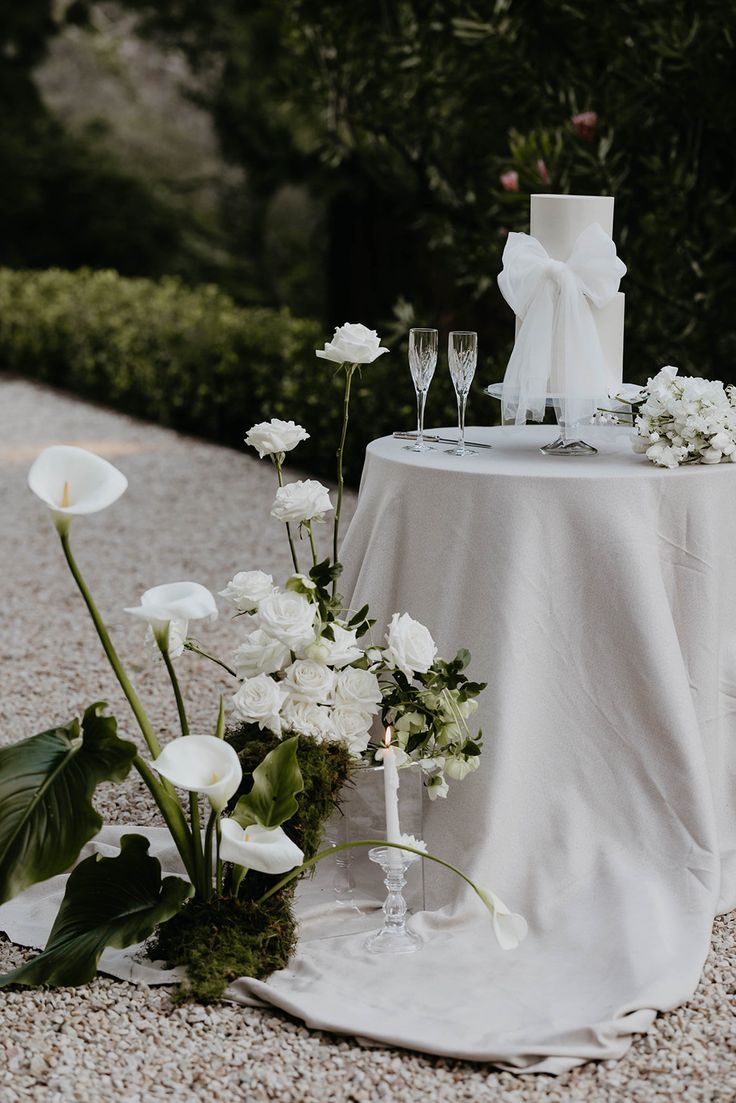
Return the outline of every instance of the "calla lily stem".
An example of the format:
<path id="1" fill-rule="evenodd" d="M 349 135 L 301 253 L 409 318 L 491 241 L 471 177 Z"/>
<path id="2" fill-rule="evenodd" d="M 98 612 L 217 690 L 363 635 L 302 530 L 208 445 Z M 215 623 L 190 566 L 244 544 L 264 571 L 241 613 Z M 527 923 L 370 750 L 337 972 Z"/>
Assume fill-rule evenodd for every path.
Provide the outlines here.
<path id="1" fill-rule="evenodd" d="M 287 874 L 258 899 L 257 903 L 261 904 L 271 897 L 283 887 L 299 876 L 305 870 L 322 860 L 343 850 L 366 846 L 375 847 L 388 847 L 410 852 L 417 855 L 421 858 L 430 860 L 452 871 L 471 887 L 487 909 L 491 911 L 483 894 L 476 884 L 465 874 L 455 866 L 442 859 L 406 844 L 402 843 L 390 843 L 383 839 L 376 840 L 363 840 L 348 842 L 331 847 L 318 853 L 312 858 L 307 860 Z"/>
<path id="2" fill-rule="evenodd" d="M 60 534 L 62 548 L 70 570 L 87 607 L 106 655 L 129 703 L 134 715 L 153 757 L 158 757 L 161 749 L 156 736 L 136 692 L 126 674 L 109 636 L 106 627 L 83 578 L 72 553 L 68 531 Z"/>
<path id="3" fill-rule="evenodd" d="M 192 838 L 181 807 L 177 799 L 169 794 L 147 763 L 138 755 L 134 760 L 134 766 L 151 793 L 165 821 L 175 843 L 192 883 L 197 884 L 197 872 Z"/>
<path id="4" fill-rule="evenodd" d="M 215 823 L 216 845 L 216 890 L 218 896 L 222 896 L 223 886 L 223 864 L 220 856 L 221 842 L 221 821 L 218 815 Z"/>
<path id="5" fill-rule="evenodd" d="M 197 879 L 196 884 L 199 892 L 208 892 L 210 885 L 211 876 L 206 867 L 201 835 L 201 824 L 198 793 L 190 792 L 189 797 L 190 817 L 194 860 L 197 871 Z M 175 697 L 182 735 L 186 737 L 190 732 L 186 710 L 177 675 L 168 649 L 169 635 L 168 625 L 165 635 L 156 639 L 169 675 Z"/>
<path id="6" fill-rule="evenodd" d="M 84 600 L 108 660 L 128 701 L 151 753 L 156 758 L 160 753 L 160 746 L 140 700 L 129 680 L 110 638 L 104 623 L 72 553 L 68 529 L 60 533 L 61 545 L 71 573 Z M 194 844 L 178 800 L 167 784 L 158 780 L 146 762 L 138 755 L 134 761 L 137 770 L 153 796 L 177 846 L 191 879 L 195 883 L 196 872 Z"/>

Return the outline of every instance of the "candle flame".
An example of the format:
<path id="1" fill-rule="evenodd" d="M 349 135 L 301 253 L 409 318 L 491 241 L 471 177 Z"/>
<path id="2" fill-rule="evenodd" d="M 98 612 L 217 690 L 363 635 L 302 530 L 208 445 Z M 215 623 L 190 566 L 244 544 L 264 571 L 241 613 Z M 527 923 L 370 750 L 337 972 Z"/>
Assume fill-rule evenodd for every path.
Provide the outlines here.
<path id="1" fill-rule="evenodd" d="M 69 483 L 65 479 L 64 484 L 61 505 L 62 508 L 68 508 L 70 504 L 69 491 Z"/>
<path id="2" fill-rule="evenodd" d="M 392 739 L 392 729 L 390 725 L 385 729 L 385 738 L 384 736 L 385 746 L 387 748 L 391 745 Z"/>

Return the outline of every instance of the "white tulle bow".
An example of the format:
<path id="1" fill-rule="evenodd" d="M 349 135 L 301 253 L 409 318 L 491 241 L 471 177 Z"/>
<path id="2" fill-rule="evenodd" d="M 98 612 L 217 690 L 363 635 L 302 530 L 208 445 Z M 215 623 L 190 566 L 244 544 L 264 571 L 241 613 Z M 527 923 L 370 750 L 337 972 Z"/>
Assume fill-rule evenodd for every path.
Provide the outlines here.
<path id="1" fill-rule="evenodd" d="M 592 223 L 578 236 L 567 263 L 552 259 L 537 239 L 525 233 L 510 233 L 503 254 L 503 269 L 498 278 L 499 288 L 521 323 L 504 379 L 502 400 L 504 421 L 526 422 L 528 414 L 535 421 L 543 420 L 550 377 L 555 376 L 555 390 L 559 395 L 558 418 L 570 426 L 590 416 L 605 398 L 609 389 L 603 352 L 591 307 L 601 308 L 613 299 L 627 268 L 617 256 L 614 242 L 598 223 Z"/>

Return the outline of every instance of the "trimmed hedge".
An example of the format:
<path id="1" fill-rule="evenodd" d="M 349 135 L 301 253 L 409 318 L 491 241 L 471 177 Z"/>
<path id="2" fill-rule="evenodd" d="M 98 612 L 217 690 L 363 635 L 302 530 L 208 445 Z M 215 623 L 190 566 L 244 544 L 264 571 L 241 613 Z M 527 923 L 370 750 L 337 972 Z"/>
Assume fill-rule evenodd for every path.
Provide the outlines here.
<path id="1" fill-rule="evenodd" d="M 244 432 L 254 423 L 275 416 L 294 419 L 305 426 L 311 435 L 295 456 L 294 464 L 327 478 L 335 476 L 335 454 L 342 411 L 342 378 L 314 354 L 327 337 L 318 322 L 294 318 L 289 312 L 241 307 L 216 286 L 188 287 L 174 277 L 153 280 L 124 278 L 113 271 L 17 271 L 0 268 L 0 368 L 45 382 L 142 418 L 243 449 Z M 405 355 L 383 356 L 355 379 L 346 476 L 354 485 L 359 479 L 365 446 L 372 438 L 413 423 L 414 398 Z M 433 386 L 432 421 L 440 423 L 439 408 L 451 423 L 455 404 L 444 378 Z"/>

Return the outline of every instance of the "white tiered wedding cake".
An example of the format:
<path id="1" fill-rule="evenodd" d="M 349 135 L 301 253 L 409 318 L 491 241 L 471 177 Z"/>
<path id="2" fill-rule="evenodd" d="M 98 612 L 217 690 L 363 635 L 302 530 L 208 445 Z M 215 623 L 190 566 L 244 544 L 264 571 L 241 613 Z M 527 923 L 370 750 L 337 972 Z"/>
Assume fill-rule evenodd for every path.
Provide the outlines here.
<path id="1" fill-rule="evenodd" d="M 503 269 L 498 278 L 499 289 L 517 317 L 516 340 L 501 389 L 503 421 L 522 424 L 528 420 L 542 421 L 547 403 L 553 401 L 559 424 L 570 426 L 590 419 L 611 392 L 621 386 L 623 374 L 624 295 L 619 292 L 619 283 L 627 269 L 617 255 L 612 237 L 614 201 L 612 197 L 536 194 L 531 196 L 531 233 L 510 233 L 503 251 Z"/>

